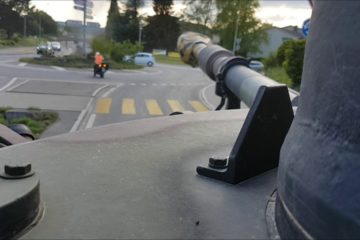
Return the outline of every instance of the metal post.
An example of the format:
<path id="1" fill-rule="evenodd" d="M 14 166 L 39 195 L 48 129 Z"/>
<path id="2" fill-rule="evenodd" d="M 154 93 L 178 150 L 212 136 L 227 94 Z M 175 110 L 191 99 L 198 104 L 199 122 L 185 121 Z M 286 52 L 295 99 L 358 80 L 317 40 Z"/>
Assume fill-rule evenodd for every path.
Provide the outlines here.
<path id="1" fill-rule="evenodd" d="M 87 0 L 84 0 L 84 9 L 83 14 L 84 12 L 83 19 L 83 52 L 85 58 L 86 56 L 86 12 L 87 4 Z"/>
<path id="2" fill-rule="evenodd" d="M 233 45 L 233 51 L 232 51 L 235 56 L 236 47 L 236 44 L 238 32 L 238 28 L 239 22 L 238 17 L 236 21 L 236 26 L 234 38 Z"/>
<path id="3" fill-rule="evenodd" d="M 41 16 L 39 16 L 39 40 L 41 37 Z"/>
<path id="4" fill-rule="evenodd" d="M 25 39 L 26 37 L 26 30 L 27 32 L 26 25 L 27 25 L 26 22 L 26 15 L 24 15 L 24 30 L 23 28 L 24 32 L 23 35 Z"/>
<path id="5" fill-rule="evenodd" d="M 141 43 L 142 31 L 142 26 L 140 21 L 139 24 L 139 42 L 138 40 L 140 46 Z"/>

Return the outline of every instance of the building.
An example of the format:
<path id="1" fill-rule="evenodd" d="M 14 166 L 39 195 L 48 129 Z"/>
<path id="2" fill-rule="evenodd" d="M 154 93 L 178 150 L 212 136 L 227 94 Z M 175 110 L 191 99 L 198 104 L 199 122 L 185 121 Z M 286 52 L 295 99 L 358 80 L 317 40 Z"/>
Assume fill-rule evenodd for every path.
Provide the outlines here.
<path id="1" fill-rule="evenodd" d="M 251 54 L 249 55 L 253 58 L 262 58 L 269 57 L 271 53 L 275 53 L 280 46 L 281 46 L 283 42 L 290 40 L 295 40 L 304 38 L 304 37 L 298 27 L 294 26 L 286 26 L 288 27 L 280 28 L 276 27 L 272 27 L 266 30 L 266 31 L 268 35 L 268 42 L 266 43 L 262 43 L 260 47 L 260 53 Z"/>
<path id="2" fill-rule="evenodd" d="M 57 22 L 60 31 L 62 32 L 66 32 L 66 35 L 68 38 L 77 39 L 81 40 L 83 36 L 83 22 L 78 20 L 67 20 L 64 22 Z M 96 22 L 87 22 L 86 27 L 87 25 L 87 39 L 90 40 L 95 37 L 104 33 L 105 29 L 101 27 L 100 23 Z"/>

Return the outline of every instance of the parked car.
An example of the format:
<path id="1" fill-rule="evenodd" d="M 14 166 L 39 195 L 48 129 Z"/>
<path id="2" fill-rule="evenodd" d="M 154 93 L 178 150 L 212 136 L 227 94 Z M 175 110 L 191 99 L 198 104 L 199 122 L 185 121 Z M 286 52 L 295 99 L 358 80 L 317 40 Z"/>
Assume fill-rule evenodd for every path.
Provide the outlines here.
<path id="1" fill-rule="evenodd" d="M 60 42 L 51 42 L 51 46 L 54 51 L 61 51 L 61 46 Z"/>
<path id="2" fill-rule="evenodd" d="M 134 62 L 134 56 L 126 55 L 123 57 L 123 62 L 132 63 Z"/>
<path id="3" fill-rule="evenodd" d="M 251 60 L 249 64 L 250 68 L 253 69 L 253 70 L 258 72 L 262 72 L 264 68 L 264 64 L 262 62 L 254 60 Z"/>
<path id="4" fill-rule="evenodd" d="M 140 65 L 142 65 L 150 67 L 154 66 L 155 62 L 156 63 L 154 58 L 152 54 L 150 53 L 140 52 L 136 54 L 134 58 L 134 63 Z"/>
<path id="5" fill-rule="evenodd" d="M 43 55 L 47 55 L 50 56 L 54 55 L 54 51 L 52 47 L 50 42 L 46 42 L 48 43 L 42 43 L 37 46 L 36 49 L 37 54 Z"/>

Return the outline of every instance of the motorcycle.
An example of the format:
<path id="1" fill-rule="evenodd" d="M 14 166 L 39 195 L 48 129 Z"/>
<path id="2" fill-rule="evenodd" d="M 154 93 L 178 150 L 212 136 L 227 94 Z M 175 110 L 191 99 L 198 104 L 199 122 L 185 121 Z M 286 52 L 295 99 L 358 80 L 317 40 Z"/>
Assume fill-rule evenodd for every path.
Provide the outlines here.
<path id="1" fill-rule="evenodd" d="M 109 68 L 109 64 L 105 63 L 101 63 L 103 64 L 95 64 L 94 67 L 94 76 L 95 78 L 97 74 L 98 75 L 102 78 L 104 78 L 105 71 L 106 72 Z"/>

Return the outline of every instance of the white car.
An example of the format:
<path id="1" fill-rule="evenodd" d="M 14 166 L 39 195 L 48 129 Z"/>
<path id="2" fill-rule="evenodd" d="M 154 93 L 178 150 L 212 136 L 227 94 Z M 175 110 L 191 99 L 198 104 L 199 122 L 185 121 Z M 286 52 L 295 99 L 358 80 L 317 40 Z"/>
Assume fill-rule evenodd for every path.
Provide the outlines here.
<path id="1" fill-rule="evenodd" d="M 249 67 L 255 71 L 260 72 L 262 72 L 264 68 L 264 64 L 262 62 L 254 60 L 251 60 L 249 64 Z"/>
<path id="2" fill-rule="evenodd" d="M 61 46 L 60 42 L 51 42 L 51 46 L 54 51 L 61 51 Z"/>
<path id="3" fill-rule="evenodd" d="M 140 52 L 136 54 L 134 58 L 134 63 L 140 65 L 142 65 L 150 67 L 154 66 L 155 62 L 156 63 L 154 58 L 152 54 L 150 53 Z"/>

